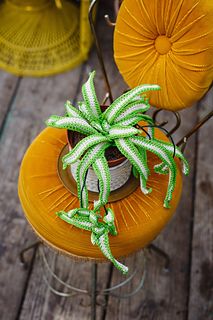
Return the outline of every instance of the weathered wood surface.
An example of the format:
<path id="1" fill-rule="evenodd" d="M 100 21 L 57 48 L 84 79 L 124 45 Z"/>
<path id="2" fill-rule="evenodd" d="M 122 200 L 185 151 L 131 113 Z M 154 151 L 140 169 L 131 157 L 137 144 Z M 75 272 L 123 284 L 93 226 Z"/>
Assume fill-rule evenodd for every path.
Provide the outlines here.
<path id="1" fill-rule="evenodd" d="M 85 308 L 85 305 L 89 306 L 90 302 L 88 296 L 81 295 L 74 298 L 63 298 L 55 297 L 47 288 L 45 283 L 44 283 L 41 271 L 41 263 L 37 259 L 34 264 L 25 298 L 20 316 L 20 319 L 46 319 L 88 319 L 90 316 L 90 307 Z M 85 263 L 73 262 L 66 258 L 56 255 L 51 265 L 52 268 L 56 270 L 57 274 L 68 282 L 77 287 L 82 287 L 90 290 L 91 280 L 90 272 L 91 268 L 91 263 Z M 121 93 L 125 87 L 118 73 L 116 73 L 116 68 L 112 60 L 112 31 L 104 24 L 99 27 L 99 34 L 105 33 L 106 37 L 103 47 L 104 55 L 111 85 L 112 85 L 112 90 L 115 97 Z M 97 91 L 100 101 L 104 98 L 106 91 L 102 74 L 100 70 L 99 63 L 96 54 L 93 49 L 89 61 L 82 67 L 81 76 L 79 82 L 78 88 L 81 88 L 82 84 L 87 80 L 90 70 L 97 70 L 95 80 Z M 99 285 L 98 289 L 100 290 L 106 287 L 110 273 L 110 264 L 101 264 L 98 268 Z M 75 101 L 81 101 L 81 91 L 79 90 L 74 96 L 72 92 L 67 96 L 72 96 Z M 104 310 L 99 305 L 97 308 L 97 318 L 100 319 L 104 316 Z M 97 299 L 101 305 L 105 302 L 105 298 L 101 297 Z M 56 287 L 62 290 L 64 289 L 56 284 Z M 32 302 L 32 295 L 34 296 L 34 300 Z M 63 269 L 59 267 L 63 264 Z M 64 95 L 64 99 L 66 99 L 65 92 Z M 61 90 L 63 91 L 62 86 L 60 86 Z"/>
<path id="2" fill-rule="evenodd" d="M 196 168 L 195 191 L 194 216 L 193 219 L 193 232 L 191 254 L 192 252 L 191 276 L 189 302 L 189 320 L 203 319 L 208 320 L 212 319 L 213 315 L 213 222 L 212 218 L 213 206 L 213 176 L 212 172 L 213 166 L 213 142 L 212 138 L 213 120 L 212 118 L 198 133 L 197 142 L 197 155 Z M 205 98 L 201 102 L 198 111 L 199 118 L 202 118 L 206 114 L 212 110 L 213 104 L 213 90 L 211 90 Z"/>
<path id="3" fill-rule="evenodd" d="M 16 77 L 5 72 L 1 72 L 0 75 L 1 90 L 0 91 L 0 133 L 2 132 L 4 124 L 5 124 L 7 117 L 8 112 L 10 107 L 12 106 L 13 100 L 17 91 L 19 84 L 20 80 Z"/>
<path id="4" fill-rule="evenodd" d="M 189 160 L 191 168 L 191 172 L 190 176 L 184 179 L 184 188 L 181 201 L 177 210 L 172 220 L 154 243 L 166 252 L 171 257 L 171 268 L 170 272 L 165 272 L 163 267 L 164 260 L 159 256 L 153 253 L 148 256 L 147 269 L 147 275 L 144 287 L 142 291 L 128 302 L 122 300 L 115 305 L 112 297 L 109 301 L 109 307 L 107 310 L 107 320 L 112 318 L 114 314 L 116 319 L 127 319 L 131 318 L 138 319 L 186 319 L 187 311 L 187 305 L 189 278 L 189 261 L 191 237 L 191 221 L 193 206 L 193 190 L 195 147 L 195 139 L 193 136 L 186 150 L 186 155 Z M 193 125 L 196 121 L 196 108 L 193 110 L 185 110 L 181 128 L 177 134 L 177 140 L 185 134 Z M 112 279 L 112 283 L 119 281 L 120 275 L 116 272 Z"/>
<path id="5" fill-rule="evenodd" d="M 76 89 L 76 83 L 80 75 L 81 67 L 72 72 L 52 78 L 36 79 L 26 78 L 21 80 L 20 86 L 9 112 L 1 139 L 0 154 L 0 174 L 2 183 L 0 185 L 0 203 L 1 213 L 0 218 L 1 228 L 0 241 L 1 245 L 0 268 L 0 302 L 1 318 L 7 320 L 14 319 L 18 313 L 24 296 L 29 273 L 31 269 L 25 270 L 20 264 L 18 257 L 19 251 L 25 246 L 35 240 L 35 236 L 28 226 L 22 212 L 17 195 L 17 183 L 20 163 L 27 148 L 32 141 L 44 126 L 44 121 L 52 112 L 62 113 L 64 100 L 64 96 L 61 92 L 61 86 L 67 98 L 70 94 L 74 97 Z"/>
<path id="6" fill-rule="evenodd" d="M 37 256 L 33 259 L 30 267 L 26 270 L 19 263 L 18 254 L 21 249 L 35 240 L 35 236 L 28 226 L 21 209 L 17 195 L 17 183 L 19 166 L 25 151 L 40 130 L 44 128 L 44 120 L 52 113 L 62 114 L 64 101 L 68 98 L 76 100 L 80 99 L 80 93 L 79 89 L 91 70 L 97 69 L 96 83 L 100 100 L 104 97 L 105 91 L 103 79 L 94 49 L 89 60 L 85 65 L 64 74 L 54 77 L 39 79 L 27 78 L 19 79 L 4 72 L 0 72 L 0 125 L 3 124 L 4 129 L 2 133 L 0 149 L 0 175 L 1 179 L 0 190 L 0 222 L 1 226 L 0 243 L 0 319 L 7 320 L 19 319 L 23 320 L 48 319 L 89 319 L 90 315 L 89 299 L 85 296 L 77 296 L 70 298 L 56 297 L 47 287 L 42 277 L 41 262 Z M 97 298 L 101 304 L 107 303 L 106 308 L 97 306 L 97 319 L 116 319 L 203 320 L 210 320 L 212 304 L 211 294 L 212 254 L 212 219 L 210 215 L 212 210 L 212 171 L 211 132 L 212 120 L 199 131 L 199 134 L 191 138 L 186 149 L 186 155 L 191 165 L 191 176 L 184 179 L 184 190 L 180 205 L 173 219 L 155 242 L 171 256 L 171 270 L 167 274 L 164 270 L 162 258 L 153 253 L 148 255 L 147 268 L 147 275 L 144 287 L 137 295 L 128 300 L 124 300 Z M 85 288 L 90 288 L 90 263 L 73 262 L 48 250 L 48 260 L 51 266 L 64 281 Z M 125 87 L 117 71 L 112 58 L 112 29 L 108 28 L 103 21 L 103 12 L 101 12 L 98 26 L 99 30 L 99 35 L 105 39 L 102 43 L 107 70 L 112 88 L 114 97 L 120 94 Z M 198 106 L 182 112 L 182 127 L 176 135 L 176 141 L 194 125 L 200 117 L 212 107 L 212 92 Z M 114 285 L 124 278 L 115 269 L 111 274 L 111 269 L 109 264 L 98 265 L 99 289 L 104 289 L 107 285 Z M 133 256 L 126 259 L 126 263 L 133 269 L 141 262 L 139 256 Z M 140 278 L 139 274 L 134 279 L 133 283 L 127 285 L 122 293 L 128 292 L 136 286 Z M 62 286 L 57 286 L 57 290 L 62 290 Z"/>

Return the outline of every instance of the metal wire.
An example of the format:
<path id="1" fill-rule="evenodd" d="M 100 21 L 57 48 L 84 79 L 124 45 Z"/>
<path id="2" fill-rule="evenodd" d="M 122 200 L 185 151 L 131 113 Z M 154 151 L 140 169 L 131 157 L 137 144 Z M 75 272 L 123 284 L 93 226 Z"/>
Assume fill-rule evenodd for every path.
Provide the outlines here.
<path id="1" fill-rule="evenodd" d="M 21 263 L 26 266 L 27 266 L 27 262 L 25 258 L 25 253 L 32 249 L 37 249 L 37 248 L 41 243 L 41 241 L 35 241 L 37 242 L 33 243 L 22 250 L 21 251 L 19 254 L 19 258 Z"/>
<path id="2" fill-rule="evenodd" d="M 172 136 L 168 130 L 159 125 L 151 125 L 141 126 L 137 125 L 142 129 L 143 128 L 149 128 L 154 127 L 152 128 L 157 128 L 166 132 L 168 137 L 171 141 L 173 145 L 174 150 L 173 153 L 173 159 L 175 156 L 176 150 L 176 146 L 172 137 Z M 148 135 L 148 132 L 147 133 Z"/>
<path id="3" fill-rule="evenodd" d="M 143 286 L 145 278 L 146 272 L 146 261 L 144 253 L 142 258 L 143 260 L 142 266 L 143 274 L 138 286 L 131 292 L 126 294 L 117 294 L 112 292 L 124 286 L 130 282 L 135 276 L 138 272 L 139 267 L 126 279 L 120 283 L 114 286 L 99 291 L 95 290 L 94 292 L 94 284 L 96 288 L 97 277 L 97 263 L 96 266 L 96 271 L 94 274 L 94 268 L 92 268 L 91 279 L 91 291 L 83 289 L 77 288 L 65 282 L 58 277 L 53 271 L 50 266 L 48 262 L 44 251 L 41 244 L 39 247 L 39 252 L 43 263 L 43 267 L 44 267 L 51 277 L 64 286 L 65 287 L 75 292 L 63 292 L 56 289 L 51 285 L 50 281 L 44 271 L 43 276 L 44 280 L 50 290 L 55 294 L 59 296 L 66 297 L 71 297 L 80 294 L 86 294 L 92 297 L 92 292 L 96 296 L 110 295 L 119 298 L 123 299 L 124 298 L 128 298 L 136 294 Z M 96 279 L 93 278 L 96 277 Z"/>
<path id="4" fill-rule="evenodd" d="M 108 295 L 112 296 L 116 298 L 123 299 L 129 298 L 133 296 L 139 292 L 142 288 L 143 287 L 146 275 L 146 258 L 144 252 L 143 253 L 143 259 L 142 268 L 143 272 L 142 277 L 138 285 L 132 292 L 124 294 L 117 294 L 110 291 L 113 291 L 122 287 L 131 281 L 136 274 L 138 270 L 136 269 L 132 275 L 127 279 L 119 284 L 109 288 L 105 289 L 101 292 L 100 291 L 99 295 Z"/>
<path id="5" fill-rule="evenodd" d="M 50 267 L 46 258 L 46 256 L 44 252 L 43 247 L 42 249 L 40 245 L 40 254 L 42 258 L 42 260 L 44 264 L 44 265 L 53 278 L 57 280 L 58 282 L 62 284 L 66 287 L 74 291 L 85 294 L 88 294 L 88 290 L 80 289 L 73 286 L 69 284 L 68 284 L 62 280 L 54 273 Z M 67 295 L 70 295 L 68 292 Z M 48 285 L 50 286 L 49 282 Z"/>
<path id="6" fill-rule="evenodd" d="M 123 286 L 124 285 L 125 285 L 130 282 L 135 275 L 136 275 L 137 271 L 138 270 L 135 270 L 130 277 L 125 280 L 119 284 L 109 288 L 103 290 L 102 292 L 109 292 L 117 289 Z"/>
<path id="7" fill-rule="evenodd" d="M 88 14 L 91 31 L 93 35 L 95 43 L 98 59 L 101 66 L 102 71 L 104 78 L 107 90 L 109 94 L 109 98 L 111 103 L 113 102 L 113 98 L 111 89 L 108 78 L 104 62 L 102 51 L 98 38 L 96 30 L 94 24 L 93 18 L 93 14 L 95 6 L 96 5 L 98 0 L 92 0 L 89 9 L 89 16 Z"/>
<path id="8" fill-rule="evenodd" d="M 56 295 L 63 297 L 72 297 L 77 295 L 80 293 L 67 293 L 59 291 L 53 288 L 50 284 L 50 283 L 45 274 L 43 274 L 43 278 L 49 290 L 55 294 Z"/>
<path id="9" fill-rule="evenodd" d="M 211 111 L 203 118 L 186 134 L 180 139 L 176 145 L 179 146 L 183 145 L 182 146 L 181 150 L 184 151 L 185 148 L 188 140 L 194 133 L 198 131 L 198 129 L 202 127 L 213 115 L 213 111 Z M 171 112 L 175 115 L 176 119 L 176 124 L 173 129 L 168 132 L 168 136 L 169 135 L 173 134 L 180 126 L 181 124 L 181 117 L 179 113 L 174 111 L 169 111 Z M 156 124 L 156 120 L 157 116 L 163 109 L 158 109 L 160 110 L 156 110 L 153 114 L 153 119 Z M 169 122 L 167 121 L 164 122 L 160 124 L 161 127 L 167 123 Z"/>
<path id="10" fill-rule="evenodd" d="M 168 130 L 167 136 L 171 135 L 172 134 L 180 127 L 181 123 L 181 117 L 179 113 L 175 111 L 167 111 L 175 115 L 176 120 L 176 124 L 169 132 Z M 162 109 L 158 109 L 155 111 L 154 112 L 152 117 L 154 122 L 155 123 L 157 124 L 157 120 L 156 120 L 159 113 L 166 110 Z M 161 127 L 168 123 L 168 121 L 165 121 L 160 124 L 158 124 Z"/>
<path id="11" fill-rule="evenodd" d="M 105 15 L 104 16 L 105 20 L 110 27 L 115 27 L 116 23 L 115 22 L 111 22 L 113 21 L 111 20 L 108 14 L 107 14 Z"/>
<path id="12" fill-rule="evenodd" d="M 202 126 L 213 116 L 213 110 L 211 111 L 195 125 L 182 139 L 181 138 L 177 144 L 177 146 L 179 146 L 183 144 L 187 145 L 186 144 L 189 138 L 190 137 Z"/>

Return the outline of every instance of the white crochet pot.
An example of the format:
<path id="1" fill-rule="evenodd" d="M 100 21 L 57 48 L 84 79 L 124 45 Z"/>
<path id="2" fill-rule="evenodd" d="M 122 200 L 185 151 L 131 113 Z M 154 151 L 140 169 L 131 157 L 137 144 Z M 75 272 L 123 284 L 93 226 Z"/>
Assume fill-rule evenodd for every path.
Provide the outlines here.
<path id="1" fill-rule="evenodd" d="M 108 162 L 111 178 L 111 191 L 118 189 L 124 185 L 128 180 L 129 179 L 131 174 L 132 166 L 128 159 L 126 159 L 122 154 L 121 157 L 114 160 L 109 160 Z M 90 167 L 87 174 L 86 184 L 87 188 L 89 191 L 98 192 L 98 179 L 92 167 Z M 67 130 L 67 137 L 69 149 L 70 151 L 75 145 L 74 141 L 73 143 L 73 138 L 75 133 L 73 131 Z M 73 177 L 76 181 L 76 173 L 78 161 L 75 164 L 71 165 L 70 169 Z M 102 111 L 106 110 L 107 106 L 101 106 Z M 83 134 L 81 138 L 85 137 L 83 136 Z"/>
<path id="2" fill-rule="evenodd" d="M 132 166 L 128 159 L 126 159 L 121 163 L 115 166 L 109 168 L 110 173 L 111 177 L 111 191 L 113 191 L 123 186 L 128 180 L 130 176 L 131 172 Z M 86 185 L 89 191 L 98 192 L 98 180 L 96 175 L 93 169 L 90 167 L 88 171 L 86 182 Z M 79 161 L 72 165 L 71 166 L 71 171 L 72 175 L 76 181 L 76 174 L 77 166 Z"/>

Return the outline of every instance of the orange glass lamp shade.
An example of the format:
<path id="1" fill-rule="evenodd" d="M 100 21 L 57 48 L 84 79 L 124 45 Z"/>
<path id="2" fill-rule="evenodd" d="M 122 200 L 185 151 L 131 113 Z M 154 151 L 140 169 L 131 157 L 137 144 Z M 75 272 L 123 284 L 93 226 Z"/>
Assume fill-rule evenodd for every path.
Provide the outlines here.
<path id="1" fill-rule="evenodd" d="M 78 207 L 78 198 L 69 192 L 59 178 L 58 173 L 58 160 L 62 150 L 67 143 L 65 130 L 52 128 L 47 128 L 36 138 L 27 151 L 23 160 L 20 171 L 18 190 L 21 203 L 25 214 L 28 221 L 38 236 L 46 243 L 61 252 L 69 255 L 87 259 L 106 260 L 99 248 L 91 244 L 91 233 L 72 226 L 63 221 L 56 216 L 55 212 L 61 210 L 67 211 L 72 209 Z M 118 236 L 109 236 L 110 246 L 113 254 L 116 258 L 128 255 L 144 247 L 156 237 L 164 227 L 170 219 L 178 204 L 181 195 L 182 185 L 182 178 L 179 160 L 176 160 L 178 165 L 177 180 L 170 209 L 163 208 L 163 202 L 167 188 L 168 180 L 168 176 L 157 174 L 152 171 L 147 185 L 153 188 L 151 195 L 144 195 L 141 191 L 139 187 L 128 196 L 118 201 L 112 202 L 108 204 L 115 212 L 115 221 L 118 232 Z M 150 168 L 158 162 L 157 158 L 149 152 L 148 157 Z M 162 132 L 156 129 L 156 137 L 164 140 L 168 140 Z"/>
<path id="2" fill-rule="evenodd" d="M 150 95 L 150 104 L 157 107 L 172 110 L 182 109 L 190 106 L 204 95 L 212 83 L 213 77 L 213 27 L 212 23 L 213 19 L 213 1 L 205 0 L 163 0 L 159 1 L 141 0 L 124 0 L 120 8 L 117 19 L 114 36 L 114 57 L 121 74 L 128 85 L 132 88 L 143 83 L 159 84 L 162 89 L 158 92 Z"/>

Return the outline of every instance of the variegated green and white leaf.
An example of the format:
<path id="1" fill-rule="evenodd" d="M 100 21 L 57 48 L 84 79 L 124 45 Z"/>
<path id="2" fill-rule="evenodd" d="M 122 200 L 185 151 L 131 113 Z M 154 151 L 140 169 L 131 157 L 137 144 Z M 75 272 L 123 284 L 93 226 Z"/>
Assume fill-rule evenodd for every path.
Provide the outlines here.
<path id="1" fill-rule="evenodd" d="M 126 117 L 140 115 L 140 114 L 145 112 L 149 109 L 149 105 L 145 104 L 144 102 L 138 101 L 132 101 L 134 102 L 130 102 L 118 116 L 114 118 L 114 119 L 113 123 L 117 123 L 122 120 L 126 118 Z"/>
<path id="2" fill-rule="evenodd" d="M 154 132 L 154 127 L 150 126 L 150 127 L 144 129 L 146 129 L 148 133 L 152 140 L 153 138 L 154 140 L 154 136 L 155 130 Z"/>
<path id="3" fill-rule="evenodd" d="M 90 223 L 91 221 L 94 227 L 95 226 L 97 225 L 99 216 L 98 215 L 94 210 L 92 210 L 89 216 Z"/>
<path id="4" fill-rule="evenodd" d="M 53 127 L 55 128 L 68 129 L 70 130 L 79 132 L 86 135 L 95 134 L 97 134 L 98 133 L 96 129 L 89 125 L 87 121 L 83 119 L 77 118 L 64 117 L 56 116 L 53 115 L 45 122 L 47 126 Z"/>
<path id="5" fill-rule="evenodd" d="M 111 208 L 107 208 L 106 210 L 106 214 L 103 219 L 104 222 L 109 226 L 109 230 L 111 234 L 115 236 L 116 234 L 117 236 L 117 232 L 115 224 L 115 219 L 113 210 Z"/>
<path id="6" fill-rule="evenodd" d="M 168 174 L 169 169 L 167 165 L 166 166 L 164 162 L 161 162 L 161 163 L 154 166 L 154 170 L 156 173 L 163 174 Z"/>
<path id="7" fill-rule="evenodd" d="M 110 128 L 108 138 L 112 140 L 120 138 L 124 138 L 130 137 L 136 135 L 140 133 L 140 130 L 137 129 L 133 127 L 129 126 L 123 127 L 119 125 L 115 125 Z"/>
<path id="8" fill-rule="evenodd" d="M 71 151 L 62 158 L 63 165 L 63 169 L 66 169 L 67 166 L 72 164 L 76 162 L 87 150 L 93 146 L 103 142 L 107 142 L 108 140 L 105 136 L 98 134 L 94 134 L 96 135 L 91 135 L 88 137 L 86 137 L 79 142 L 78 143 Z"/>
<path id="9" fill-rule="evenodd" d="M 102 155 L 106 148 L 109 147 L 109 143 L 105 142 L 102 142 L 95 146 L 91 147 L 87 153 L 84 156 L 80 162 L 77 168 L 76 176 L 77 180 L 78 198 L 80 199 L 81 207 L 87 208 L 88 206 L 88 191 L 85 183 L 85 186 L 83 190 L 82 189 L 84 182 L 87 170 L 96 160 L 98 158 Z"/>
<path id="10" fill-rule="evenodd" d="M 107 120 L 109 124 L 113 123 L 113 122 L 115 119 L 117 117 L 122 113 L 125 107 L 137 96 L 145 92 L 154 90 L 158 90 L 161 88 L 157 85 L 141 85 L 127 92 L 115 100 L 105 112 L 104 111 L 103 117 Z"/>
<path id="11" fill-rule="evenodd" d="M 82 92 L 86 107 L 88 111 L 91 115 L 92 118 L 99 119 L 101 116 L 101 110 L 95 91 L 94 84 L 93 80 L 94 82 L 95 71 L 94 71 L 90 73 L 88 81 L 82 86 Z"/>
<path id="12" fill-rule="evenodd" d="M 104 155 L 100 157 L 99 157 L 92 165 L 95 172 L 98 178 L 99 182 L 99 186 L 100 190 L 99 195 L 99 200 L 94 202 L 94 211 L 97 211 L 108 202 L 108 200 L 110 192 L 110 182 L 111 178 L 109 169 L 107 161 Z"/>
<path id="13" fill-rule="evenodd" d="M 58 216 L 60 218 L 69 224 L 73 225 L 78 228 L 86 230 L 92 232 L 91 237 L 91 241 L 93 245 L 98 245 L 98 246 L 102 252 L 114 265 L 114 266 L 124 274 L 128 272 L 128 268 L 116 260 L 113 256 L 110 249 L 109 241 L 109 237 L 108 234 L 111 227 L 112 229 L 112 225 L 110 222 L 108 226 L 108 221 L 105 221 L 105 223 L 100 223 L 95 219 L 91 219 L 91 216 L 96 214 L 90 210 L 86 209 L 88 213 L 83 216 L 79 214 L 78 213 L 78 208 L 77 211 L 75 215 L 68 215 L 70 214 L 63 211 L 61 211 L 56 213 Z"/>
<path id="14" fill-rule="evenodd" d="M 85 102 L 78 102 L 79 109 L 84 116 L 84 117 L 91 125 L 92 120 L 93 122 L 95 118 L 94 116 L 91 112 L 87 106 Z"/>
<path id="15" fill-rule="evenodd" d="M 147 157 L 147 153 L 146 149 L 145 149 L 141 147 L 137 146 L 137 148 L 140 154 L 143 159 L 143 160 L 146 164 L 148 168 Z"/>
<path id="16" fill-rule="evenodd" d="M 150 116 L 145 114 L 144 116 L 143 114 L 143 121 L 144 121 L 151 125 L 155 125 L 154 124 L 152 117 L 150 117 Z"/>
<path id="17" fill-rule="evenodd" d="M 103 128 L 101 124 L 96 121 L 92 121 L 91 124 L 91 125 L 101 133 L 104 134 L 106 134 L 106 132 Z"/>
<path id="18" fill-rule="evenodd" d="M 162 145 L 156 141 L 148 140 L 141 136 L 139 137 L 130 138 L 130 139 L 133 143 L 139 147 L 142 147 L 157 155 L 168 167 L 169 169 L 169 180 L 167 192 L 164 202 L 164 207 L 169 207 L 169 202 L 172 198 L 172 193 L 173 193 L 176 181 L 176 165 L 174 160 L 166 151 Z"/>
<path id="19" fill-rule="evenodd" d="M 175 154 L 175 156 L 181 160 L 183 164 L 183 173 L 186 175 L 190 174 L 189 173 L 189 166 L 188 162 L 181 151 L 178 147 L 179 146 L 175 146 L 175 151 L 174 149 L 174 145 L 168 142 L 162 141 L 163 140 L 158 140 L 163 146 L 170 154 L 171 155 Z"/>
<path id="20" fill-rule="evenodd" d="M 122 264 L 114 258 L 111 252 L 109 242 L 109 238 L 107 232 L 106 232 L 96 240 L 96 243 L 99 247 L 103 253 L 114 265 L 114 266 L 124 274 L 126 274 L 128 271 L 128 267 Z"/>
<path id="21" fill-rule="evenodd" d="M 129 160 L 136 169 L 138 172 L 141 178 L 141 189 L 144 194 L 147 194 L 151 192 L 151 189 L 147 189 L 146 187 L 146 183 L 148 178 L 149 172 L 146 162 L 140 154 L 138 150 L 130 140 L 130 138 L 126 139 L 122 138 L 120 139 L 116 139 L 115 142 L 117 147 L 125 157 L 129 159 Z"/>
<path id="22" fill-rule="evenodd" d="M 75 217 L 72 216 L 71 218 L 69 215 L 70 214 L 63 211 L 61 211 L 56 213 L 58 217 L 59 217 L 66 222 L 77 227 L 88 231 L 92 231 L 92 224 L 88 219 L 88 217 L 79 216 Z"/>
<path id="23" fill-rule="evenodd" d="M 127 117 L 117 123 L 117 125 L 122 126 L 133 126 L 137 124 L 141 121 L 145 121 L 144 118 L 144 116 L 143 115 L 139 116 L 135 116 L 137 115 L 133 116 Z"/>
<path id="24" fill-rule="evenodd" d="M 73 106 L 72 105 L 70 101 L 67 101 L 65 104 L 65 108 L 68 116 L 72 118 L 72 117 L 76 117 L 81 119 L 85 117 L 84 116 L 78 109 Z"/>

